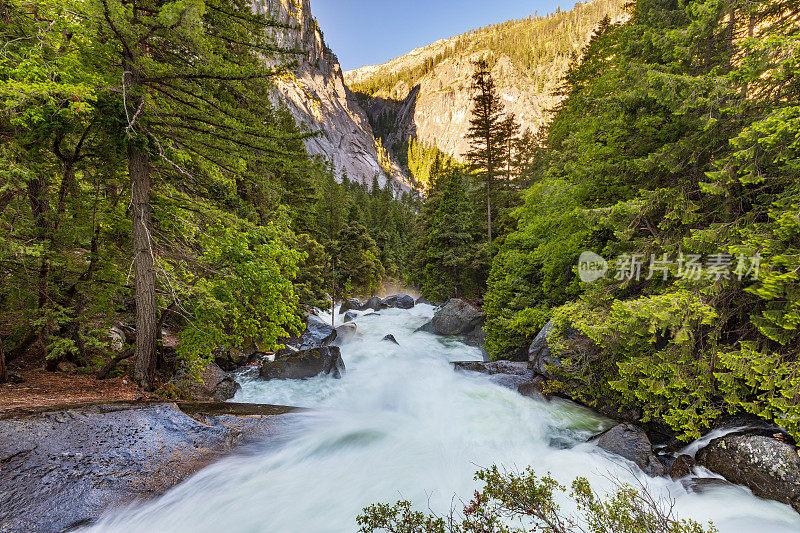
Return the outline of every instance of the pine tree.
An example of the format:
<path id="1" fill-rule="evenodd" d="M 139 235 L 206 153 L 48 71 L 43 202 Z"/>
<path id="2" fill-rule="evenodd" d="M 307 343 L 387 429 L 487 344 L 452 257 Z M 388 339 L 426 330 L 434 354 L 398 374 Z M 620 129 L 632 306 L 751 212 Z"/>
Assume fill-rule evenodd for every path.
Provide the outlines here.
<path id="1" fill-rule="evenodd" d="M 488 244 L 492 244 L 492 225 L 493 211 L 492 200 L 493 184 L 504 171 L 506 150 L 505 135 L 507 128 L 504 123 L 500 99 L 488 65 L 485 60 L 479 60 L 476 64 L 476 71 L 473 76 L 473 86 L 476 94 L 473 100 L 473 110 L 467 137 L 470 141 L 470 150 L 466 155 L 476 175 L 484 184 L 486 197 L 487 229 Z"/>

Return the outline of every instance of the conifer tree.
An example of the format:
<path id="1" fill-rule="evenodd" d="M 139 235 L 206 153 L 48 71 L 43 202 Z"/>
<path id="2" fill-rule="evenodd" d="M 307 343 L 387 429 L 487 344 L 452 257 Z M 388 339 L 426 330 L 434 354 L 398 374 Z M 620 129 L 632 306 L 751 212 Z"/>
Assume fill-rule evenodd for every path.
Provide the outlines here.
<path id="1" fill-rule="evenodd" d="M 492 200 L 493 184 L 504 171 L 505 162 L 505 135 L 507 130 L 502 112 L 500 98 L 486 60 L 479 60 L 476 64 L 476 70 L 473 76 L 473 86 L 476 93 L 473 99 L 473 110 L 467 137 L 470 142 L 470 149 L 466 156 L 478 178 L 483 182 L 486 196 L 487 230 L 488 244 L 492 243 L 492 225 L 493 209 Z"/>
<path id="2" fill-rule="evenodd" d="M 134 379 L 147 390 L 152 387 L 155 375 L 158 308 L 156 289 L 156 254 L 153 236 L 151 200 L 154 174 L 178 174 L 190 180 L 202 167 L 232 177 L 252 179 L 241 164 L 254 155 L 267 158 L 279 157 L 282 151 L 274 144 L 276 134 L 265 126 L 259 109 L 248 103 L 257 82 L 266 82 L 275 72 L 265 66 L 262 57 L 274 55 L 276 49 L 267 39 L 266 29 L 274 24 L 263 16 L 253 13 L 249 4 L 239 0 L 203 0 L 167 2 L 156 0 L 99 0 L 86 4 L 85 17 L 101 33 L 105 43 L 103 61 L 119 69 L 122 83 L 126 154 L 131 193 L 137 319 Z"/>

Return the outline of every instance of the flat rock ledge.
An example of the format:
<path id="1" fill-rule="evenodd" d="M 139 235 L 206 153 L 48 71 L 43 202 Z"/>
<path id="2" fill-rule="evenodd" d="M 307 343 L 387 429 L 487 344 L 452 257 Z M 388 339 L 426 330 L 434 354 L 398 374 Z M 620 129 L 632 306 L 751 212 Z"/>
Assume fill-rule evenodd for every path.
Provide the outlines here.
<path id="1" fill-rule="evenodd" d="M 59 533 L 92 521 L 110 508 L 158 496 L 199 470 L 244 444 L 264 439 L 278 434 L 281 416 L 301 409 L 267 405 L 222 403 L 143 403 L 108 403 L 67 407 L 28 412 L 0 420 L 0 533 L 21 532 Z"/>

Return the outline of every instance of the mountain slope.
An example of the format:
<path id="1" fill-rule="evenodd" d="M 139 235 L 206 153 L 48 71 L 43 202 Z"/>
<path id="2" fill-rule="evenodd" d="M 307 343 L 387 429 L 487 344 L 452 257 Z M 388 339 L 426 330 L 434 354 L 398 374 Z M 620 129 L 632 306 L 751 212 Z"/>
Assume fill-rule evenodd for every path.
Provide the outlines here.
<path id="1" fill-rule="evenodd" d="M 399 155 L 413 138 L 434 146 L 451 156 L 461 160 L 468 147 L 466 137 L 471 111 L 471 79 L 476 59 L 485 58 L 493 65 L 492 72 L 507 112 L 514 113 L 524 129 L 539 130 L 547 121 L 547 110 L 552 109 L 559 101 L 556 91 L 571 61 L 577 57 L 604 16 L 616 21 L 626 17 L 624 6 L 628 0 L 596 0 L 578 5 L 571 11 L 513 21 L 476 30 L 420 48 L 382 65 L 366 66 L 344 74 L 346 82 L 358 94 L 377 135 Z"/>
<path id="2" fill-rule="evenodd" d="M 320 134 L 306 141 L 306 149 L 313 155 L 318 155 L 331 162 L 338 177 L 346 175 L 351 179 L 370 184 L 374 176 L 378 175 L 381 186 L 390 178 L 402 189 L 408 190 L 411 185 L 398 165 L 392 161 L 376 142 L 368 118 L 344 82 L 342 71 L 336 56 L 325 44 L 322 32 L 311 12 L 310 0 L 261 0 L 254 2 L 254 9 L 267 12 L 273 20 L 295 27 L 274 29 L 276 42 L 282 47 L 303 49 L 304 53 L 298 60 L 298 65 L 293 71 L 276 80 L 277 91 L 270 95 L 270 99 L 287 107 L 299 125 Z"/>

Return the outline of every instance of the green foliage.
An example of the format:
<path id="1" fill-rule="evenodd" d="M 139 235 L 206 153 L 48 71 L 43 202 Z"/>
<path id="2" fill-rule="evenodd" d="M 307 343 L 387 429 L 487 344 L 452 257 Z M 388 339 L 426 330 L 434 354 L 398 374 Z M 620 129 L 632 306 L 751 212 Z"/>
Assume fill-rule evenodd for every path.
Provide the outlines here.
<path id="1" fill-rule="evenodd" d="M 407 152 L 407 165 L 416 183 L 422 188 L 426 190 L 431 188 L 434 178 L 433 173 L 437 158 L 445 164 L 453 165 L 457 164 L 454 160 L 439 150 L 435 145 L 431 145 L 412 139 L 408 145 Z"/>
<path id="2" fill-rule="evenodd" d="M 402 280 L 406 275 L 408 268 L 407 256 L 411 245 L 413 227 L 410 223 L 414 218 L 419 203 L 416 195 L 398 191 L 392 183 L 388 181 L 382 188 L 376 176 L 370 187 L 345 179 L 339 184 L 330 172 L 321 179 L 319 198 L 316 206 L 317 220 L 317 240 L 322 243 L 329 258 L 327 269 L 331 273 L 335 268 L 336 297 L 351 296 L 370 296 L 379 291 L 384 284 Z"/>
<path id="3" fill-rule="evenodd" d="M 496 466 L 477 472 L 475 479 L 483 483 L 483 487 L 464 508 L 461 516 L 440 517 L 414 510 L 409 501 L 400 501 L 394 505 L 378 504 L 367 507 L 358 518 L 359 533 L 382 531 L 390 533 L 464 533 L 472 532 L 511 533 L 541 532 L 546 533 L 576 533 L 580 532 L 603 533 L 610 531 L 622 533 L 700 533 L 717 531 L 710 523 L 707 528 L 696 521 L 676 518 L 669 503 L 649 493 L 644 487 L 636 488 L 619 482 L 616 492 L 605 497 L 596 493 L 585 478 L 577 478 L 572 484 L 571 491 L 550 476 L 538 477 L 531 468 L 522 473 L 502 472 Z M 569 494 L 579 513 L 572 515 L 564 512 L 559 503 Z"/>
<path id="4" fill-rule="evenodd" d="M 431 186 L 417 221 L 417 237 L 413 253 L 414 262 L 409 279 L 421 289 L 423 295 L 434 301 L 444 301 L 454 297 L 476 296 L 480 294 L 483 283 L 481 266 L 485 266 L 485 249 L 481 242 L 482 228 L 477 225 L 472 204 L 468 196 L 468 179 L 463 170 L 437 157 L 431 165 Z"/>
<path id="5" fill-rule="evenodd" d="M 177 277 L 184 278 L 190 292 L 187 297 L 194 305 L 193 321 L 182 333 L 178 352 L 191 366 L 202 369 L 211 357 L 212 351 L 219 346 L 245 346 L 252 341 L 261 349 L 267 351 L 279 348 L 278 339 L 299 333 L 301 323 L 298 311 L 298 300 L 291 281 L 297 274 L 297 266 L 302 258 L 300 252 L 290 249 L 283 240 L 287 230 L 271 225 L 260 228 L 237 229 L 219 226 L 207 228 L 201 240 L 204 276 L 200 277 L 188 270 Z"/>
<path id="6" fill-rule="evenodd" d="M 347 181 L 339 185 L 326 165 L 309 157 L 302 143 L 309 136 L 298 128 L 289 112 L 263 100 L 276 71 L 266 67 L 265 57 L 276 65 L 295 57 L 275 46 L 270 28 L 281 26 L 236 0 L 176 1 L 167 3 L 102 1 L 55 3 L 48 0 L 14 0 L 3 4 L 0 28 L 4 44 L 0 53 L 0 329 L 4 350 L 12 359 L 37 345 L 52 367 L 64 358 L 86 368 L 99 368 L 112 356 L 106 335 L 111 325 L 133 321 L 133 294 L 130 150 L 146 154 L 153 225 L 146 229 L 149 255 L 155 260 L 155 305 L 169 330 L 184 330 L 179 352 L 193 365 L 209 357 L 211 348 L 256 340 L 267 350 L 299 324 L 300 307 L 327 305 L 332 281 L 331 258 L 352 203 L 371 233 L 360 240 L 371 255 L 369 276 L 355 268 L 353 276 L 374 289 L 388 271 L 395 278 L 402 277 L 416 199 L 389 186 L 368 188 Z"/>
<path id="7" fill-rule="evenodd" d="M 493 264 L 486 301 L 489 350 L 498 358 L 524 349 L 547 317 L 553 316 L 557 325 L 553 340 L 565 363 L 559 370 L 563 389 L 591 403 L 596 399 L 643 407 L 645 420 L 662 418 L 686 438 L 697 437 L 719 414 L 746 411 L 775 421 L 797 435 L 800 328 L 800 227 L 797 215 L 800 204 L 800 150 L 798 96 L 800 29 L 797 2 L 744 2 L 639 0 L 626 24 L 602 23 L 582 57 L 568 72 L 563 90 L 565 98 L 555 114 L 546 143 L 548 153 L 534 165 L 526 204 L 516 212 L 519 228 L 507 238 Z M 640 279 L 608 278 L 589 285 L 580 283 L 575 273 L 579 253 L 590 249 L 611 260 L 623 254 L 642 254 L 645 274 Z M 715 276 L 708 268 L 697 280 L 680 276 L 676 262 L 680 256 L 701 255 L 707 264 L 714 255 L 727 254 L 730 268 Z M 660 275 L 646 279 L 649 262 L 666 254 L 673 261 L 666 279 Z M 564 335 L 574 328 L 583 335 Z"/>

